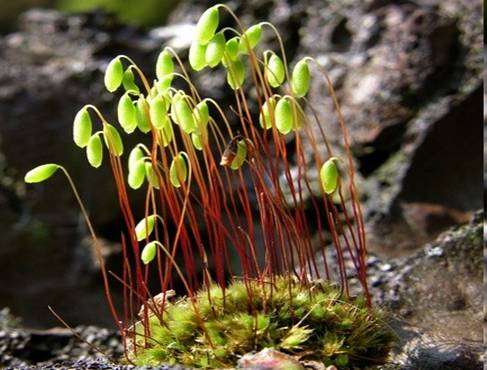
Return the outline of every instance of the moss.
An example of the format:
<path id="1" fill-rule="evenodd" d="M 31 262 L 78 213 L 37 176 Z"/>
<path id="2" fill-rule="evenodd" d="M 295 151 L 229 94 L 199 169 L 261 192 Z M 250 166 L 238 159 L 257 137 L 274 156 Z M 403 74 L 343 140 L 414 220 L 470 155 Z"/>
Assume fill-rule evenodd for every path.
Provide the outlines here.
<path id="1" fill-rule="evenodd" d="M 129 356 L 137 365 L 181 364 L 192 367 L 233 367 L 240 355 L 270 347 L 291 354 L 299 354 L 303 359 L 320 361 L 327 365 L 363 367 L 374 364 L 384 363 L 395 337 L 384 320 L 382 311 L 368 309 L 361 298 L 344 298 L 336 287 L 328 283 L 321 282 L 305 285 L 293 279 L 278 277 L 272 284 L 266 283 L 236 281 L 225 289 L 225 293 L 215 284 L 197 293 L 193 301 L 186 297 L 174 302 L 166 303 L 162 320 L 154 314 L 149 319 L 150 338 L 144 345 L 142 321 L 136 324 L 137 339 L 136 348 Z"/>

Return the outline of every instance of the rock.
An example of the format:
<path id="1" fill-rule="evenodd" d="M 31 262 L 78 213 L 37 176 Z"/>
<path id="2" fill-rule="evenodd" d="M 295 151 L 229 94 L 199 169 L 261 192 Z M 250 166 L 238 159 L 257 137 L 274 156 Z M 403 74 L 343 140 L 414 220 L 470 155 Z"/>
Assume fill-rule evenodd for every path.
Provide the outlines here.
<path id="1" fill-rule="evenodd" d="M 304 368 L 299 361 L 288 355 L 270 348 L 267 348 L 255 354 L 246 354 L 239 360 L 237 368 L 249 370 L 304 370 Z"/>

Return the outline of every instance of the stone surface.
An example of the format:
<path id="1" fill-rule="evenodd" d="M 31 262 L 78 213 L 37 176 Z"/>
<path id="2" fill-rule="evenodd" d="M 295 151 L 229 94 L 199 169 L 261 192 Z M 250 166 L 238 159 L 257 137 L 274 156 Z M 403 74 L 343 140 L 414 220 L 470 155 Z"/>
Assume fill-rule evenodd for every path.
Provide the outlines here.
<path id="1" fill-rule="evenodd" d="M 293 357 L 273 349 L 268 348 L 254 354 L 246 354 L 239 360 L 237 368 L 251 370 L 304 370 L 304 368 L 299 361 L 294 358 Z"/>

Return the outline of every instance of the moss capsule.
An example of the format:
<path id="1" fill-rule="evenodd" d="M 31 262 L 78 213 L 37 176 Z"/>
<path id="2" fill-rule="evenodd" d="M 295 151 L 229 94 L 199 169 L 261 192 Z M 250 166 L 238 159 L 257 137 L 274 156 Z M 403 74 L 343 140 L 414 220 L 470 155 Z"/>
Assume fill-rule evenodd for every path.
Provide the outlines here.
<path id="1" fill-rule="evenodd" d="M 225 48 L 225 39 L 222 33 L 218 33 L 214 35 L 214 36 L 207 45 L 205 53 L 205 60 L 208 65 L 213 68 L 219 64 L 224 54 Z"/>
<path id="2" fill-rule="evenodd" d="M 232 170 L 236 170 L 240 168 L 243 164 L 247 156 L 247 145 L 245 141 L 246 140 L 239 140 L 237 143 L 237 150 L 233 159 L 230 166 Z"/>
<path id="3" fill-rule="evenodd" d="M 157 133 L 158 133 L 157 138 L 158 142 L 162 147 L 166 147 L 169 145 L 173 138 L 174 133 L 173 132 L 172 123 L 168 120 L 167 124 L 164 125 Z"/>
<path id="4" fill-rule="evenodd" d="M 193 110 L 193 114 L 197 127 L 197 131 L 204 129 L 207 125 L 209 121 L 209 109 L 207 104 L 206 101 L 201 101 L 201 102 L 197 104 Z"/>
<path id="5" fill-rule="evenodd" d="M 308 64 L 306 59 L 301 59 L 295 66 L 292 73 L 291 84 L 292 90 L 295 96 L 299 98 L 304 97 L 307 93 L 309 89 L 310 81 L 310 73 Z"/>
<path id="6" fill-rule="evenodd" d="M 165 100 L 162 96 L 158 96 L 151 100 L 150 105 L 150 118 L 152 123 L 156 129 L 162 129 L 163 126 L 169 123 L 169 118 L 167 112 L 167 104 Z"/>
<path id="7" fill-rule="evenodd" d="M 252 49 L 260 42 L 262 35 L 262 26 L 259 24 L 252 26 L 246 30 L 240 39 L 239 44 L 239 50 L 241 53 L 248 54 L 248 46 Z"/>
<path id="8" fill-rule="evenodd" d="M 131 151 L 128 158 L 128 167 L 129 171 L 132 171 L 135 167 L 136 163 L 144 157 L 144 153 L 140 147 L 139 146 L 135 146 Z"/>
<path id="9" fill-rule="evenodd" d="M 137 126 L 137 110 L 128 93 L 122 95 L 119 101 L 117 109 L 118 120 L 121 126 L 125 132 L 130 134 L 134 131 Z"/>
<path id="10" fill-rule="evenodd" d="M 240 37 L 236 36 L 227 41 L 225 47 L 225 52 L 228 58 L 232 61 L 233 61 L 237 60 L 238 56 L 239 47 Z"/>
<path id="11" fill-rule="evenodd" d="M 126 92 L 131 91 L 131 92 L 140 93 L 140 89 L 139 88 L 135 83 L 135 78 L 133 73 L 131 69 L 127 69 L 124 73 L 123 75 L 122 84 Z"/>
<path id="12" fill-rule="evenodd" d="M 142 262 L 146 265 L 150 263 L 156 257 L 157 251 L 157 243 L 156 241 L 152 241 L 147 244 L 143 249 L 141 254 L 141 258 Z"/>
<path id="13" fill-rule="evenodd" d="M 272 120 L 275 119 L 275 114 L 276 100 L 274 97 L 270 97 L 262 106 L 262 109 L 259 118 L 259 122 L 262 128 L 267 129 L 273 128 L 272 127 Z"/>
<path id="14" fill-rule="evenodd" d="M 59 165 L 55 164 L 45 164 L 36 167 L 26 173 L 24 180 L 27 183 L 38 183 L 44 181 L 52 176 L 60 167 Z"/>
<path id="15" fill-rule="evenodd" d="M 267 63 L 265 73 L 266 78 L 270 86 L 275 88 L 280 86 L 284 82 L 285 76 L 285 68 L 281 58 L 274 53 L 273 52 Z"/>
<path id="16" fill-rule="evenodd" d="M 145 174 L 148 181 L 150 185 L 156 189 L 159 189 L 159 180 L 157 175 L 153 167 L 151 162 L 145 162 Z"/>
<path id="17" fill-rule="evenodd" d="M 170 166 L 169 175 L 170 173 L 170 181 L 174 187 L 179 188 L 183 182 L 185 182 L 187 178 L 188 172 L 187 168 L 186 161 L 181 153 L 180 153 L 174 157 Z"/>
<path id="18" fill-rule="evenodd" d="M 121 156 L 123 153 L 123 143 L 121 137 L 116 128 L 106 122 L 103 127 L 103 134 L 105 143 L 110 152 L 115 156 Z"/>
<path id="19" fill-rule="evenodd" d="M 183 131 L 189 134 L 196 130 L 196 126 L 192 110 L 188 103 L 188 97 L 184 96 L 174 102 L 174 110 L 178 123 Z"/>
<path id="20" fill-rule="evenodd" d="M 201 44 L 197 41 L 193 41 L 190 47 L 189 51 L 189 55 L 188 57 L 190 65 L 193 69 L 193 70 L 198 71 L 202 70 L 206 65 L 206 58 L 205 56 L 207 47 L 206 46 Z"/>
<path id="21" fill-rule="evenodd" d="M 122 83 L 124 73 L 123 66 L 119 57 L 116 57 L 109 63 L 105 71 L 104 82 L 105 86 L 109 92 L 113 92 L 117 90 Z"/>
<path id="22" fill-rule="evenodd" d="M 232 89 L 236 90 L 240 88 L 243 84 L 245 80 L 245 76 L 246 72 L 245 67 L 241 60 L 236 60 L 236 61 L 229 63 L 227 74 L 227 82 Z"/>
<path id="23" fill-rule="evenodd" d="M 143 159 L 140 159 L 135 161 L 131 166 L 129 163 L 128 182 L 129 186 L 133 189 L 135 190 L 141 187 L 144 182 L 145 178 L 145 163 Z"/>
<path id="24" fill-rule="evenodd" d="M 276 105 L 275 112 L 275 121 L 276 127 L 280 133 L 285 134 L 289 133 L 293 128 L 294 124 L 294 120 L 293 109 L 291 103 L 288 98 L 284 97 L 279 100 Z"/>
<path id="25" fill-rule="evenodd" d="M 157 59 L 156 64 L 156 75 L 159 80 L 160 80 L 164 77 L 172 74 L 174 70 L 174 63 L 172 59 L 172 55 L 166 50 L 162 50 L 164 51 L 161 51 Z"/>
<path id="26" fill-rule="evenodd" d="M 212 39 L 218 26 L 219 22 L 219 14 L 217 6 L 213 6 L 205 11 L 201 16 L 196 26 L 196 39 L 200 44 L 205 45 Z"/>
<path id="27" fill-rule="evenodd" d="M 97 168 L 101 166 L 103 158 L 103 149 L 101 140 L 98 134 L 94 134 L 90 139 L 87 146 L 86 151 L 88 161 L 92 167 Z"/>
<path id="28" fill-rule="evenodd" d="M 320 178 L 323 190 L 326 194 L 330 194 L 334 193 L 338 186 L 339 178 L 338 160 L 336 157 L 332 157 L 326 161 L 322 166 L 320 170 Z"/>
<path id="29" fill-rule="evenodd" d="M 141 132 L 146 133 L 148 133 L 151 129 L 150 120 L 150 116 L 149 112 L 150 108 L 149 105 L 146 100 L 143 96 L 139 96 L 136 105 L 137 126 Z"/>
<path id="30" fill-rule="evenodd" d="M 195 132 L 194 131 L 191 135 L 191 137 L 193 145 L 196 149 L 201 151 L 203 149 L 203 145 L 202 136 L 199 134 Z"/>
<path id="31" fill-rule="evenodd" d="M 136 237 L 138 241 L 144 240 L 150 236 L 154 229 L 156 219 L 157 215 L 150 215 L 140 221 L 139 221 L 135 227 L 135 231 Z"/>
<path id="32" fill-rule="evenodd" d="M 83 148 L 87 145 L 92 133 L 92 123 L 90 115 L 88 109 L 84 106 L 76 115 L 73 124 L 73 139 L 76 145 Z"/>

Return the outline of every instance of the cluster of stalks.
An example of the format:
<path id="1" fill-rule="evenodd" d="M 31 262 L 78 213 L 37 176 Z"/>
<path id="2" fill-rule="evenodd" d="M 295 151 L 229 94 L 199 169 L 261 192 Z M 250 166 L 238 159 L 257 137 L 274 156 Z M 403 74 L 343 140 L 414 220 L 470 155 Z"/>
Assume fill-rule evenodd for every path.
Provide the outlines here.
<path id="1" fill-rule="evenodd" d="M 255 290 L 249 284 L 256 284 L 272 298 L 274 280 L 284 278 L 311 288 L 314 279 L 333 280 L 336 275 L 344 298 L 350 295 L 345 259 L 349 259 L 354 266 L 368 306 L 370 301 L 366 277 L 366 250 L 363 219 L 354 180 L 354 166 L 350 150 L 350 140 L 333 88 L 325 71 L 310 57 L 303 58 L 290 73 L 281 37 L 272 23 L 264 22 L 246 29 L 226 5 L 217 5 L 204 13 L 196 28 L 196 35 L 188 60 L 195 71 L 205 67 L 226 69 L 228 86 L 234 93 L 234 105 L 223 108 L 214 100 L 200 96 L 180 58 L 170 47 L 164 48 L 157 61 L 157 79 L 152 83 L 128 56 L 118 56 L 107 66 L 105 85 L 112 92 L 123 86 L 124 92 L 118 105 L 118 119 L 121 127 L 128 135 L 137 129 L 147 134 L 147 140 L 134 146 L 128 157 L 128 168 L 123 160 L 123 141 L 115 126 L 109 124 L 101 112 L 93 105 L 84 106 L 75 119 L 74 141 L 81 147 L 86 148 L 89 162 L 95 167 L 101 166 L 103 154 L 102 138 L 105 142 L 126 228 L 122 235 L 124 264 L 121 276 L 107 271 L 100 253 L 94 230 L 69 176 L 95 242 L 110 310 L 127 344 L 135 335 L 144 336 L 145 346 L 151 335 L 150 317 L 164 323 L 165 303 L 173 286 L 173 276 L 178 275 L 190 303 L 206 287 L 211 301 L 210 285 L 215 281 L 224 296 L 226 287 L 236 278 L 248 287 L 249 299 Z M 326 126 L 315 116 L 310 119 L 303 108 L 308 102 L 305 96 L 310 84 L 310 69 L 315 76 L 326 80 L 328 97 L 333 100 L 342 135 L 344 158 L 337 159 L 326 137 Z M 123 285 L 124 309 L 117 310 L 111 299 L 109 281 L 111 277 Z M 28 182 L 38 182 L 54 173 L 60 166 L 51 164 L 39 167 L 25 177 Z M 279 51 L 257 52 L 263 31 L 275 37 L 280 47 Z M 130 198 L 135 191 L 145 191 L 145 215 L 135 215 Z M 235 21 L 236 29 L 228 27 L 217 32 L 219 12 L 227 12 Z M 321 174 L 319 192 L 309 175 L 313 170 Z M 327 262 L 328 248 L 334 248 L 337 264 Z M 256 115 L 249 106 L 249 91 L 260 110 Z M 195 303 L 196 322 L 204 330 L 205 324 Z M 92 135 L 92 115 L 99 123 L 101 130 Z M 145 328 L 143 333 L 135 333 L 134 321 L 139 321 Z M 171 86 L 176 79 L 186 86 L 185 92 Z M 157 276 L 158 286 L 148 286 L 152 273 Z M 313 235 L 319 235 L 319 251 L 312 243 Z M 325 153 L 319 150 L 318 142 L 327 144 Z M 317 230 L 310 226 L 309 218 L 312 213 Z M 162 292 L 157 303 L 151 292 Z M 137 352 L 136 345 L 126 351 Z M 234 260 L 236 255 L 239 263 L 236 270 Z M 317 262 L 318 253 L 322 262 Z"/>

